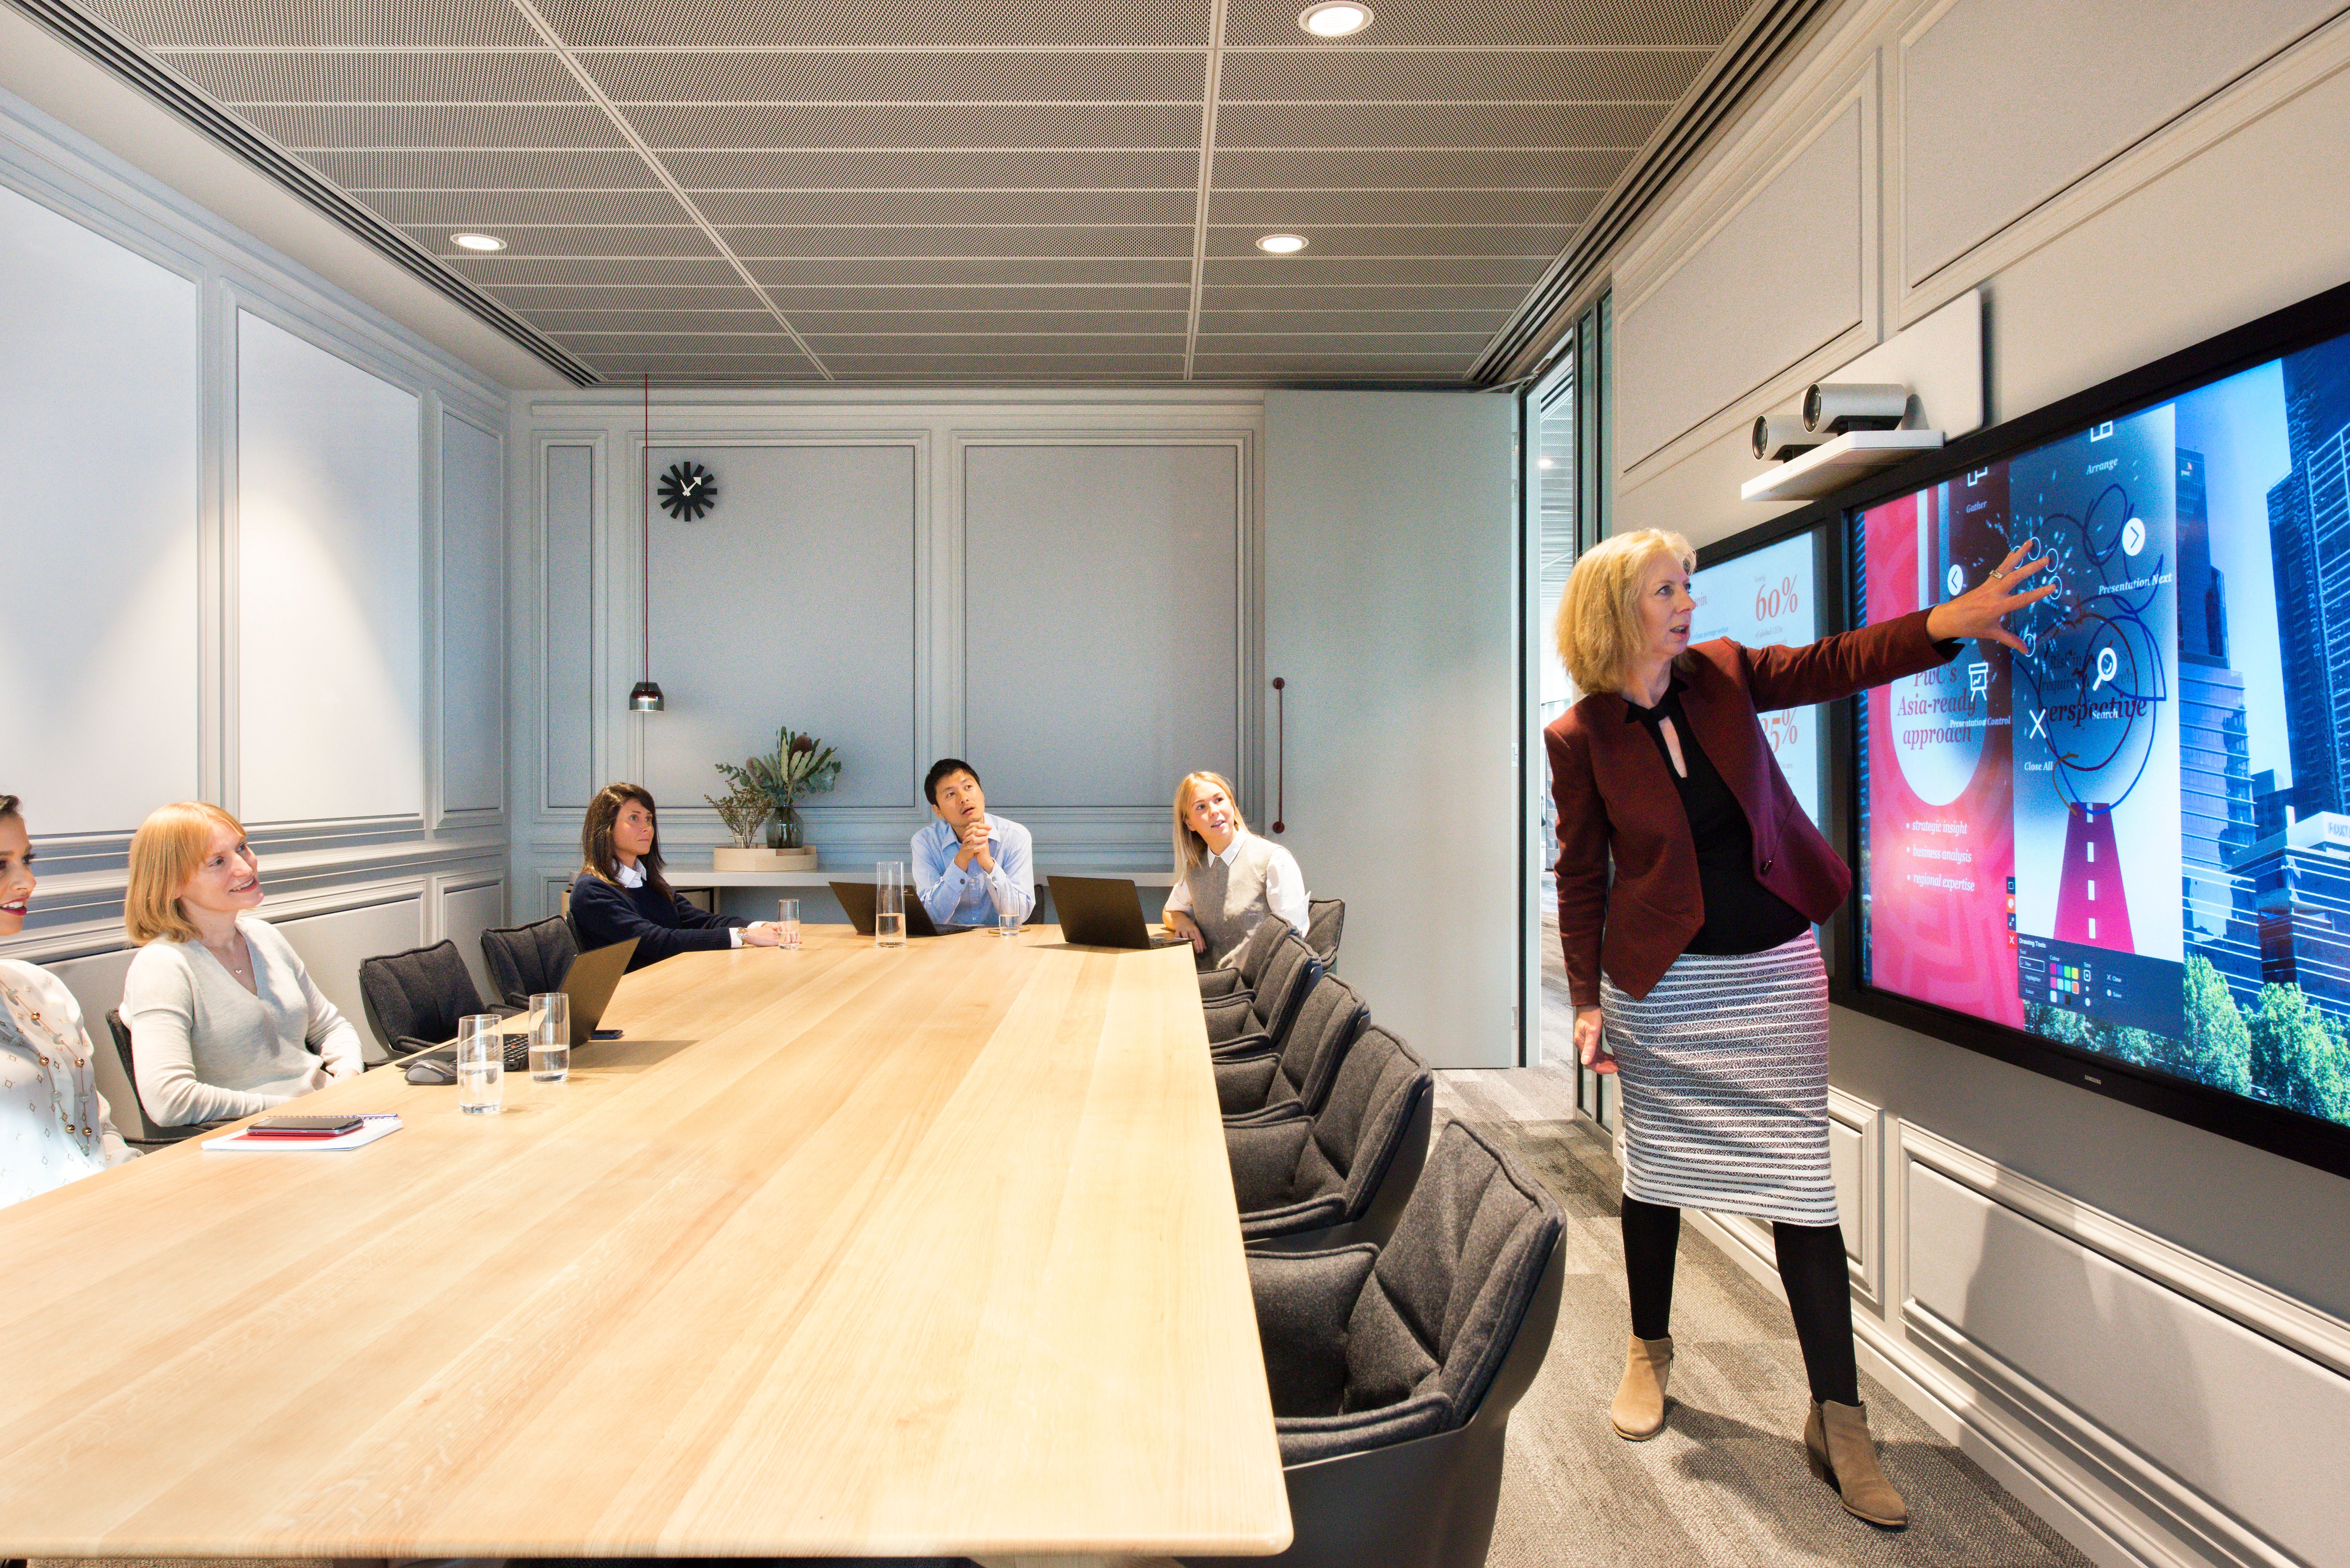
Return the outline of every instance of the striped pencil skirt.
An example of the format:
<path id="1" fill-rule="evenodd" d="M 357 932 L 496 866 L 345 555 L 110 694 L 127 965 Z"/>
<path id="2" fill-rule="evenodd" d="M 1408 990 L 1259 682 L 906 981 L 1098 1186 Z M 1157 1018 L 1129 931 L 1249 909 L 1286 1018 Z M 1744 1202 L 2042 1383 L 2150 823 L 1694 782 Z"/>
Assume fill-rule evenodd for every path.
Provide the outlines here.
<path id="1" fill-rule="evenodd" d="M 1682 954 L 1647 996 L 1638 1000 L 1603 980 L 1602 1010 L 1608 1044 L 1619 1065 L 1627 1196 L 1647 1202 L 1813 1226 L 1836 1223 L 1838 1215 L 1830 1163 L 1827 1114 L 1827 995 L 1824 966 L 1814 935 L 1808 931 L 1775 950 L 1743 955 Z"/>

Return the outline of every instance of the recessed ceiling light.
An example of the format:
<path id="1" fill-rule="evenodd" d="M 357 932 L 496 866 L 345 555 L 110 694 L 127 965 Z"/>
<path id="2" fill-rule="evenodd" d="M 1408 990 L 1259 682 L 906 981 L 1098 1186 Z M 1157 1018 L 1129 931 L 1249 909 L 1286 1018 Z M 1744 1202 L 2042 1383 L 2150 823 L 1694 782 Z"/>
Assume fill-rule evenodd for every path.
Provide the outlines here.
<path id="1" fill-rule="evenodd" d="M 1265 252 L 1275 254 L 1289 254 L 1303 251 L 1309 243 L 1304 236 L 1289 234 L 1274 234 L 1262 236 L 1255 241 L 1257 247 Z"/>
<path id="2" fill-rule="evenodd" d="M 1538 461 L 1538 469 L 1548 470 L 1554 466 L 1554 461 L 1548 457 L 1540 457 Z"/>
<path id="3" fill-rule="evenodd" d="M 461 247 L 474 252 L 496 252 L 506 248 L 506 242 L 495 236 L 478 233 L 459 233 L 451 236 L 452 243 Z"/>
<path id="4" fill-rule="evenodd" d="M 1340 37 L 1361 31 L 1374 20 L 1372 10 L 1355 0 L 1325 0 L 1320 4 L 1311 5 L 1300 14 L 1299 26 L 1309 34 L 1324 37 Z"/>

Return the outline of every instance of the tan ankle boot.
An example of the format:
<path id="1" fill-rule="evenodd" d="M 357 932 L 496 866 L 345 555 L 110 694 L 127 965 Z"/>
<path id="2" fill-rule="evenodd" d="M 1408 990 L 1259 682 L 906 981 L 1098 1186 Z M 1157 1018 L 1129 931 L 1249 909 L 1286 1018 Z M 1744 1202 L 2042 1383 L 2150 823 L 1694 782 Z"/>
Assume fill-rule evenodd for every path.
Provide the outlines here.
<path id="1" fill-rule="evenodd" d="M 1627 1366 L 1611 1407 L 1611 1422 L 1620 1437 L 1632 1441 L 1645 1440 L 1657 1435 L 1664 1427 L 1666 1390 L 1674 1352 L 1670 1336 L 1646 1340 L 1634 1335 L 1629 1342 Z"/>
<path id="2" fill-rule="evenodd" d="M 1906 1527 L 1908 1518 L 1906 1503 L 1883 1473 L 1867 1424 L 1865 1404 L 1847 1405 L 1822 1401 L 1812 1404 L 1804 1438 L 1813 1471 L 1836 1490 L 1846 1511 L 1869 1522 L 1894 1529 Z"/>

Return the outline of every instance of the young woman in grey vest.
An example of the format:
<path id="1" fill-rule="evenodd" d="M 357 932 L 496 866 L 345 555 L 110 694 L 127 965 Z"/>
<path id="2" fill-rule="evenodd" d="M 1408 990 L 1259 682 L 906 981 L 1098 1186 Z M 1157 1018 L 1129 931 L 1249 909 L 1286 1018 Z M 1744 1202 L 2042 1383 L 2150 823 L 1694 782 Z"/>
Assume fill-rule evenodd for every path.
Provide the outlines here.
<path id="1" fill-rule="evenodd" d="M 1228 965 L 1257 925 L 1269 916 L 1285 919 L 1302 937 L 1308 922 L 1308 891 L 1296 861 L 1288 851 L 1249 832 L 1228 781 L 1213 772 L 1194 772 L 1180 782 L 1173 798 L 1174 865 L 1179 877 L 1165 904 L 1164 922 L 1170 930 L 1190 940 L 1203 968 Z"/>

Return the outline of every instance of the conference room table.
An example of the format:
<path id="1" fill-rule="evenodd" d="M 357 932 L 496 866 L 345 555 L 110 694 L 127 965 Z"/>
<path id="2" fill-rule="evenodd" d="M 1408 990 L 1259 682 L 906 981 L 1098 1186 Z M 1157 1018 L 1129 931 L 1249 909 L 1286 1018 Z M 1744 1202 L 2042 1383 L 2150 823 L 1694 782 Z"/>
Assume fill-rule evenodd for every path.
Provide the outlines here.
<path id="1" fill-rule="evenodd" d="M 230 1154 L 183 1143 L 0 1212 L 0 1554 L 337 1558 L 955 1554 L 993 1563 L 1156 1563 L 1176 1554 L 1270 1554 L 1292 1531 L 1191 954 L 1074 948 L 1043 926 L 1009 940 L 979 930 L 879 950 L 843 928 L 814 927 L 802 949 L 685 954 L 626 977 L 605 1018 L 623 1037 L 577 1049 L 567 1083 L 505 1075 L 503 1115 L 462 1115 L 455 1092 L 380 1069 L 302 1099 L 298 1112 L 399 1112 L 401 1130 L 349 1151 Z"/>

